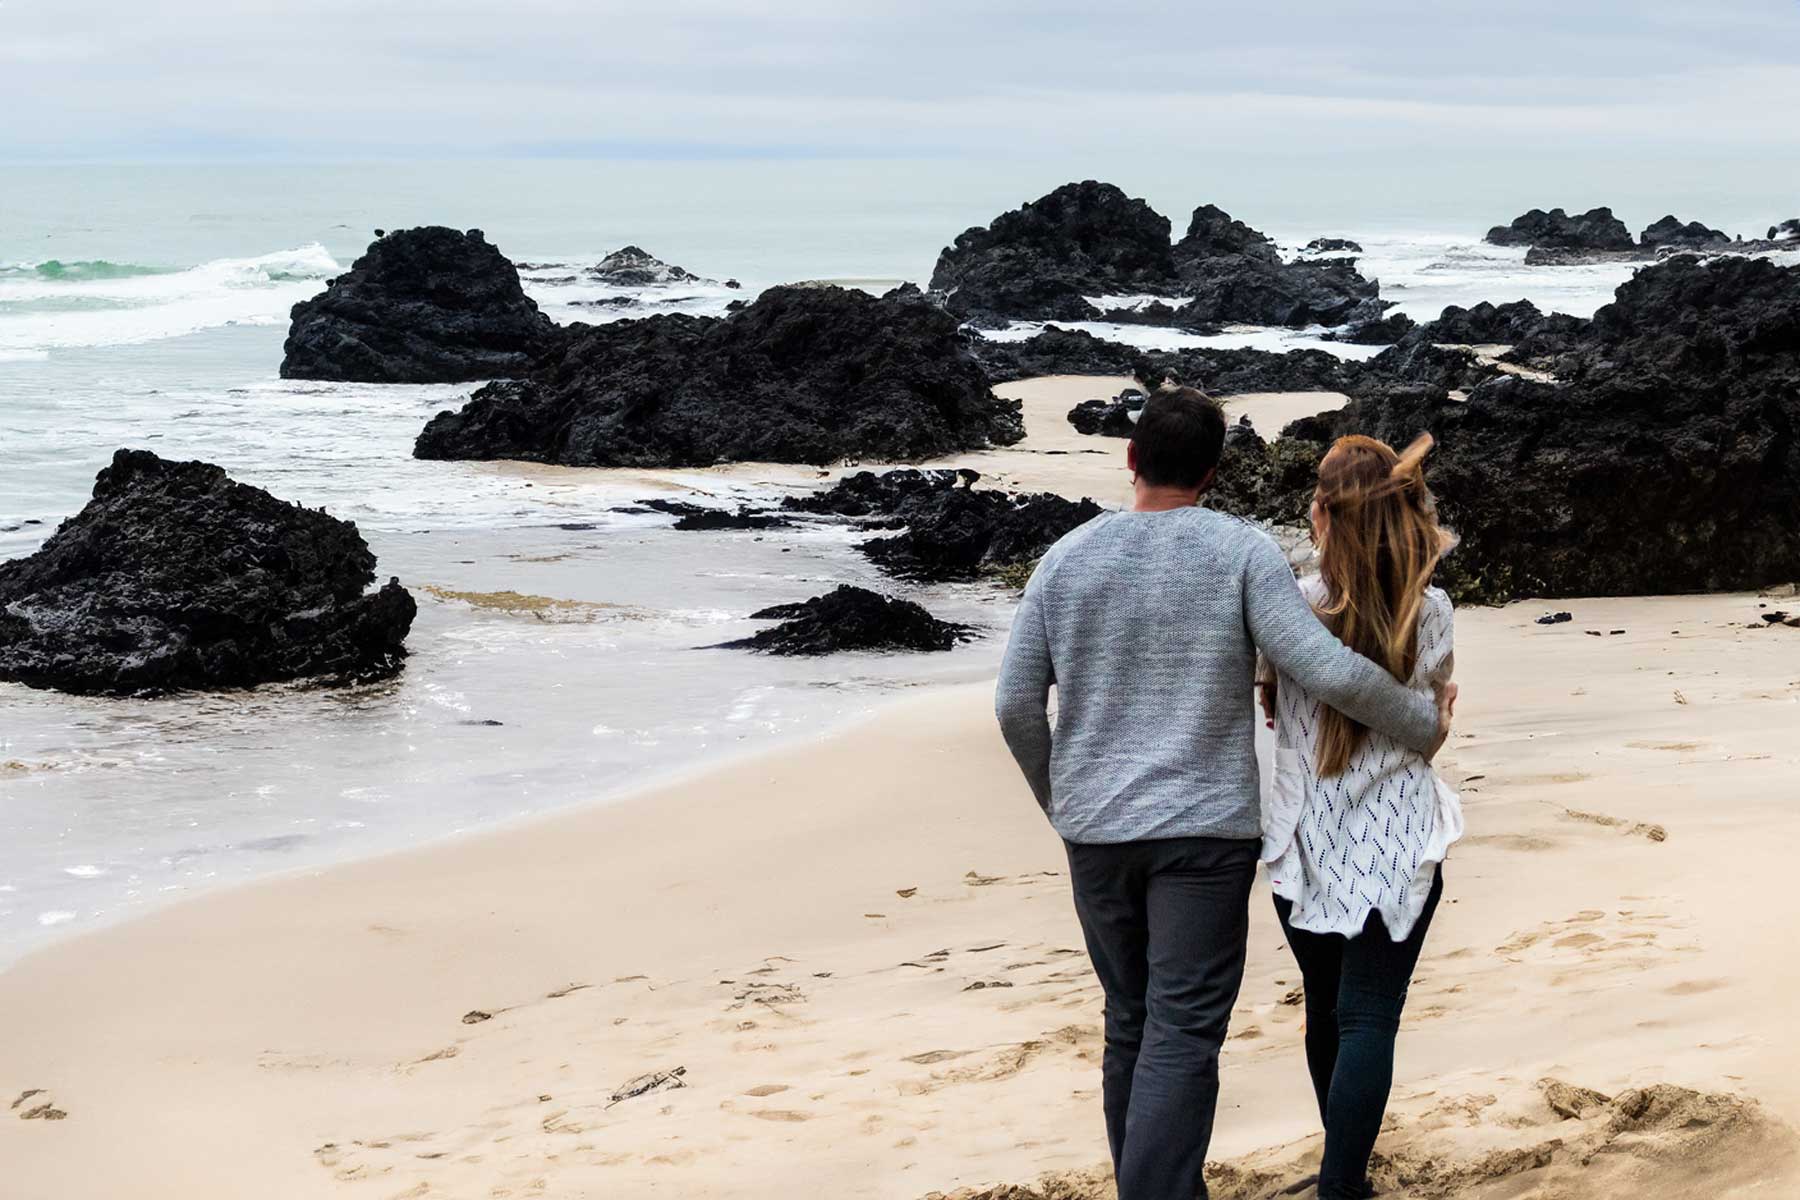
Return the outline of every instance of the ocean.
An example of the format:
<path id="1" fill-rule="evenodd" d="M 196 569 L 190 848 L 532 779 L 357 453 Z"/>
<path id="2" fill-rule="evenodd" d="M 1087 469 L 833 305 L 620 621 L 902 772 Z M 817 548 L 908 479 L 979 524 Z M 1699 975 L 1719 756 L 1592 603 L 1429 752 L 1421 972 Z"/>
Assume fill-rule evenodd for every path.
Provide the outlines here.
<path id="1" fill-rule="evenodd" d="M 0 683 L 0 962 L 46 940 L 139 911 L 147 905 L 277 870 L 297 870 L 413 844 L 620 791 L 719 756 L 809 734 L 866 712 L 896 690 L 985 677 L 997 662 L 1011 601 L 987 587 L 904 588 L 943 616 L 975 625 L 985 635 L 948 655 L 771 659 L 702 648 L 754 629 L 745 616 L 757 607 L 804 598 L 843 582 L 898 589 L 861 559 L 847 531 L 814 528 L 761 533 L 673 533 L 669 517 L 614 512 L 646 494 L 643 483 L 612 474 L 416 461 L 409 449 L 425 419 L 460 403 L 474 385 L 378 386 L 281 380 L 277 375 L 288 310 L 350 264 L 378 229 L 431 222 L 486 230 L 556 321 L 608 319 L 592 301 L 643 300 L 654 311 L 717 313 L 731 300 L 794 279 L 927 279 L 938 250 L 963 229 L 1062 182 L 1006 184 L 992 172 L 929 172 L 902 163 L 532 163 L 306 166 L 35 167 L 11 173 L 0 201 L 0 559 L 32 551 L 84 503 L 96 473 L 122 445 L 207 460 L 288 500 L 356 521 L 380 559 L 421 601 L 407 669 L 390 683 L 345 691 L 274 687 L 156 701 L 80 699 Z M 1215 199 L 1292 249 L 1323 233 L 1361 241 L 1363 268 L 1404 313 L 1428 320 L 1445 305 L 1530 298 L 1544 308 L 1589 315 L 1630 272 L 1630 266 L 1525 268 L 1522 252 L 1481 245 L 1487 225 L 1511 218 L 1487 203 L 1360 215 L 1329 197 L 1284 194 L 1270 216 L 1197 191 L 1185 198 L 1153 193 L 1180 233 L 1188 206 Z M 571 270 L 627 243 L 741 289 L 681 285 L 644 293 L 570 281 Z M 1309 345 L 1364 357 L 1374 349 L 1319 342 L 1316 331 L 1239 330 L 1209 340 L 1139 327 L 1094 330 L 1144 344 Z M 781 490 L 696 476 L 696 487 L 756 498 Z M 493 598 L 496 592 L 556 598 L 553 611 Z"/>

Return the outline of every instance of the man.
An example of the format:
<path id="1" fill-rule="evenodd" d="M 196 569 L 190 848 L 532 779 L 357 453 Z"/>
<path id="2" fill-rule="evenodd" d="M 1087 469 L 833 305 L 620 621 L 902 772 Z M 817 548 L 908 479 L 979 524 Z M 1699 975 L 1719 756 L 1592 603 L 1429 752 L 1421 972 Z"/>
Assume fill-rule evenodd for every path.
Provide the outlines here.
<path id="1" fill-rule="evenodd" d="M 1248 928 L 1248 899 L 1259 854 L 1259 793 L 1252 695 L 1257 650 L 1332 706 L 1407 745 L 1433 754 L 1448 733 L 1447 701 L 1413 692 L 1333 637 L 1304 601 L 1280 547 L 1250 523 L 1196 506 L 1215 476 L 1226 428 L 1219 405 L 1192 388 L 1155 393 L 1143 409 L 1127 451 L 1135 492 L 1131 510 L 1104 514 L 1065 536 L 1044 556 L 1025 590 L 1001 669 L 995 709 L 1007 743 L 1068 851 L 1074 899 L 1091 960 L 1105 991 L 1104 1112 L 1121 1200 L 1189 1200 L 1206 1194 L 1202 1174 L 1218 1093 L 1218 1056 L 1242 979 Z M 1045 713 L 1052 684 L 1059 695 L 1054 739 Z"/>

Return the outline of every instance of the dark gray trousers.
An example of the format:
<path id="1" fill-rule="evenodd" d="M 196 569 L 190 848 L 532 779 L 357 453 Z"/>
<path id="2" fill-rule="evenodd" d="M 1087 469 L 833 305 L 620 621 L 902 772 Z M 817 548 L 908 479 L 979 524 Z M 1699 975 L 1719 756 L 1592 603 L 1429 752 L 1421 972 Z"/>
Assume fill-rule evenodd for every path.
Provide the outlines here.
<path id="1" fill-rule="evenodd" d="M 1243 977 L 1248 927 L 1248 901 L 1258 859 L 1260 840 L 1190 837 L 1111 844 L 1067 844 L 1075 905 L 1091 961 L 1105 993 L 1103 1104 L 1120 1200 L 1191 1200 L 1206 1196 L 1203 1171 L 1218 1094 L 1218 1059 Z"/>

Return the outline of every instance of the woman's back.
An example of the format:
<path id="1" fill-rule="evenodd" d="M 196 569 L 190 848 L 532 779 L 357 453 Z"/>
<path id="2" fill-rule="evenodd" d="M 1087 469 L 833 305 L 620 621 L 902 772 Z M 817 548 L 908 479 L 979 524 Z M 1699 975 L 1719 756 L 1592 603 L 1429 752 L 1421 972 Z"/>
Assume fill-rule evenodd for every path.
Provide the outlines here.
<path id="1" fill-rule="evenodd" d="M 1275 892 L 1293 902 L 1292 924 L 1308 931 L 1357 936 L 1371 911 L 1379 912 L 1391 939 L 1403 940 L 1423 909 L 1446 849 L 1463 832 L 1459 804 L 1423 757 L 1375 731 L 1364 732 L 1343 772 L 1327 776 L 1320 773 L 1323 705 L 1295 680 L 1281 676 L 1276 689 L 1276 763 L 1264 810 L 1264 857 Z M 1409 685 L 1422 692 L 1448 680 L 1453 663 L 1453 605 L 1441 589 L 1427 587 L 1418 620 L 1416 658 Z M 1302 582 L 1302 590 L 1317 607 L 1324 599 L 1324 584 L 1315 576 Z"/>

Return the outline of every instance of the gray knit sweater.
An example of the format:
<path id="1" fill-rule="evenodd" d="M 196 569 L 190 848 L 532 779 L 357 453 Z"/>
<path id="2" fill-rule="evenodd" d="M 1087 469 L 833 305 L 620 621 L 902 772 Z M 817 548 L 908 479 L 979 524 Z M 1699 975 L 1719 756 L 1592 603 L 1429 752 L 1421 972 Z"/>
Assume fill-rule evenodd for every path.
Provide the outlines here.
<path id="1" fill-rule="evenodd" d="M 1014 621 L 997 688 L 996 711 L 1004 737 L 1058 833 L 1073 843 L 1108 843 L 1182 836 L 1253 838 L 1259 835 L 1259 778 L 1255 752 L 1254 669 L 1257 650 L 1323 701 L 1412 748 L 1428 750 L 1437 737 L 1437 713 L 1431 696 L 1410 690 L 1382 668 L 1351 651 L 1325 628 L 1302 597 L 1282 551 L 1269 536 L 1244 521 L 1197 507 L 1167 512 L 1107 512 L 1068 534 L 1046 554 L 1029 582 Z M 1058 690 L 1054 737 L 1046 711 L 1051 686 Z"/>

